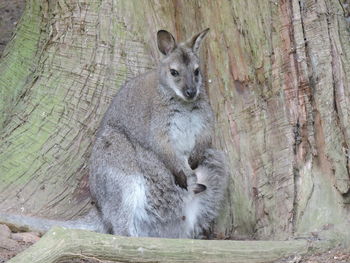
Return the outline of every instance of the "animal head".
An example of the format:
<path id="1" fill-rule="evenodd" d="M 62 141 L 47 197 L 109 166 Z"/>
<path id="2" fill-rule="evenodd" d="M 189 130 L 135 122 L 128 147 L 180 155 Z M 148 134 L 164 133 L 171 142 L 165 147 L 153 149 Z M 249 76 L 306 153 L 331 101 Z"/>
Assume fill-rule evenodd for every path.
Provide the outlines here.
<path id="1" fill-rule="evenodd" d="M 195 35 L 186 41 L 182 43 L 177 44 L 172 34 L 167 31 L 163 30 L 158 31 L 157 36 L 158 47 L 160 51 L 164 56 L 164 57 L 161 61 L 159 69 L 160 71 L 160 84 L 175 94 L 184 101 L 189 102 L 195 101 L 198 97 L 202 88 L 203 84 L 202 76 L 200 68 L 199 49 L 202 41 L 209 30 L 209 27 L 203 31 Z"/>

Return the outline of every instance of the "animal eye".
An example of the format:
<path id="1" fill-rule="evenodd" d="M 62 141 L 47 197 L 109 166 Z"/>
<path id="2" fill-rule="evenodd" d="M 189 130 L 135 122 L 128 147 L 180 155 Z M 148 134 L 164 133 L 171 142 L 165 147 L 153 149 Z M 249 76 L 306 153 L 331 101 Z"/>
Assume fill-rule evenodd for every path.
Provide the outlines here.
<path id="1" fill-rule="evenodd" d="M 179 72 L 178 71 L 174 69 L 170 69 L 170 71 L 171 75 L 175 77 L 179 75 Z"/>
<path id="2" fill-rule="evenodd" d="M 194 75 L 197 76 L 199 75 L 199 68 L 197 68 L 196 70 L 195 68 Z"/>

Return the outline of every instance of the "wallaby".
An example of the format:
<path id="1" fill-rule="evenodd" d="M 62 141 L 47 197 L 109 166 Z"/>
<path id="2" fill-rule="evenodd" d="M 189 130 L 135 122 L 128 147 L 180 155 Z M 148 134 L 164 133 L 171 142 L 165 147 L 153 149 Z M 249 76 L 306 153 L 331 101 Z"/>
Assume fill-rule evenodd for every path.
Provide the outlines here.
<path id="1" fill-rule="evenodd" d="M 90 189 L 101 214 L 107 232 L 121 235 L 171 237 L 196 237 L 215 217 L 222 200 L 228 174 L 223 154 L 217 150 L 211 149 L 214 119 L 212 110 L 207 97 L 200 68 L 199 51 L 200 45 L 209 28 L 182 43 L 176 44 L 174 37 L 164 29 L 157 32 L 158 48 L 164 56 L 157 69 L 146 73 L 131 80 L 123 86 L 113 100 L 102 121 L 91 156 Z"/>
<path id="2" fill-rule="evenodd" d="M 201 233 L 217 215 L 224 193 L 228 176 L 228 171 L 224 154 L 220 151 L 212 149 L 212 141 L 214 116 L 207 97 L 200 68 L 199 49 L 202 41 L 209 29 L 206 29 L 183 43 L 177 44 L 173 36 L 165 30 L 158 31 L 157 36 L 158 47 L 163 56 L 157 69 L 136 77 L 125 84 L 113 99 L 99 127 L 90 160 L 90 191 L 97 207 L 87 217 L 77 221 L 70 221 L 63 223 L 66 227 L 90 229 L 95 231 L 130 236 L 145 236 L 183 238 L 197 238 Z M 40 228 L 40 221 L 27 221 L 25 225 L 34 225 L 36 229 Z M 43 225 L 46 229 L 54 224 L 63 225 L 59 222 L 52 220 Z M 18 221 L 18 217 L 10 216 L 8 220 Z"/>

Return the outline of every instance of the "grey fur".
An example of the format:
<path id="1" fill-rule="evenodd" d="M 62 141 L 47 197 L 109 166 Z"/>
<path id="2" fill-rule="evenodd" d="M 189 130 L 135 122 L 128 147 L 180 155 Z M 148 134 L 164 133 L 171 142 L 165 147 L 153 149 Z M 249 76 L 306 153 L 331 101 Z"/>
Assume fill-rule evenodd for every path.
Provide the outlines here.
<path id="1" fill-rule="evenodd" d="M 197 237 L 200 233 L 216 216 L 222 200 L 228 174 L 222 152 L 211 148 L 214 118 L 204 87 L 201 74 L 195 71 L 199 66 L 198 47 L 207 30 L 200 33 L 190 41 L 177 45 L 169 32 L 162 30 L 158 35 L 158 44 L 160 51 L 166 55 L 161 61 L 157 69 L 137 77 L 125 84 L 114 98 L 101 123 L 91 156 L 90 175 L 90 189 L 98 207 L 106 230 L 113 234 L 137 236 L 179 237 Z M 197 195 L 197 182 L 208 188 Z M 177 71 L 178 75 L 173 76 L 171 70 Z"/>

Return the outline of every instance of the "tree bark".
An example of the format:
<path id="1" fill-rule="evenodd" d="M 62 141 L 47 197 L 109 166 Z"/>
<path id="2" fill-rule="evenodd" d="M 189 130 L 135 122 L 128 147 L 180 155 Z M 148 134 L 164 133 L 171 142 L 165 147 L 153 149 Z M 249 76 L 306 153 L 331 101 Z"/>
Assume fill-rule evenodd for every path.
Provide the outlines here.
<path id="1" fill-rule="evenodd" d="M 173 33 L 180 41 L 209 26 L 211 30 L 202 51 L 210 100 L 217 117 L 215 144 L 227 153 L 232 173 L 225 205 L 213 231 L 231 238 L 242 237 L 265 239 L 284 239 L 318 232 L 319 237 L 349 238 L 350 178 L 349 174 L 350 88 L 350 69 L 349 2 L 344 0 L 294 0 L 178 1 L 80 0 L 40 1 L 28 0 L 25 12 L 14 38 L 7 48 L 0 64 L 0 134 L 0 211 L 10 213 L 19 213 L 52 218 L 70 219 L 89 210 L 90 200 L 87 184 L 88 173 L 87 164 L 96 129 L 112 97 L 124 81 L 155 66 L 159 57 L 155 36 L 158 29 L 165 28 Z"/>
<path id="2" fill-rule="evenodd" d="M 206 262 L 255 263 L 271 262 L 280 258 L 296 254 L 304 254 L 311 250 L 321 249 L 324 244 L 320 243 L 311 244 L 305 240 L 293 241 L 219 241 L 215 240 L 207 241 L 201 240 L 138 238 L 123 237 L 99 234 L 86 231 L 76 230 L 67 230 L 55 227 L 45 234 L 45 236 L 37 243 L 12 259 L 7 263 L 25 263 L 29 262 L 34 263 L 71 262 L 70 260 L 84 259 L 93 262 L 166 262 Z"/>

